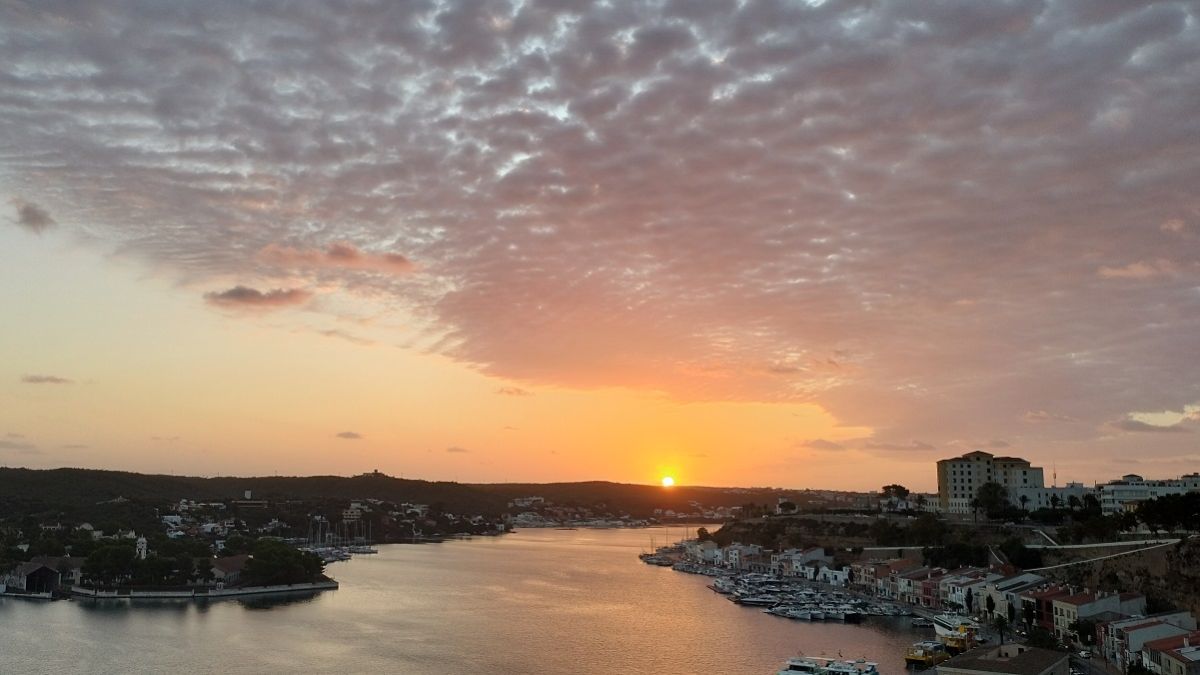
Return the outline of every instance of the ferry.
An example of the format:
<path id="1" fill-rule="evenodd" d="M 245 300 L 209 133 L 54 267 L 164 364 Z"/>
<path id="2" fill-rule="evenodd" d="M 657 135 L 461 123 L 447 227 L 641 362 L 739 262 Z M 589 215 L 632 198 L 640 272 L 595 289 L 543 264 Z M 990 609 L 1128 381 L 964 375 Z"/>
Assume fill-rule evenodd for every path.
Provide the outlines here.
<path id="1" fill-rule="evenodd" d="M 860 659 L 854 661 L 830 659 L 821 657 L 814 657 L 800 656 L 788 659 L 784 667 L 778 671 L 776 675 L 795 675 L 799 673 L 805 673 L 811 675 L 879 675 L 876 663 Z"/>
<path id="2" fill-rule="evenodd" d="M 962 653 L 976 646 L 980 628 L 978 623 L 966 617 L 955 614 L 939 614 L 932 618 L 938 639 L 951 655 Z"/>
<path id="3" fill-rule="evenodd" d="M 957 614 L 946 613 L 932 616 L 932 621 L 938 635 L 949 635 L 959 633 L 961 627 L 966 627 L 974 631 L 978 632 L 979 626 L 976 622 L 965 616 Z"/>
<path id="4" fill-rule="evenodd" d="M 939 664 L 949 659 L 951 656 L 942 642 L 934 641 L 921 641 L 911 645 L 906 652 L 905 661 L 907 665 L 922 668 L 928 668 Z"/>

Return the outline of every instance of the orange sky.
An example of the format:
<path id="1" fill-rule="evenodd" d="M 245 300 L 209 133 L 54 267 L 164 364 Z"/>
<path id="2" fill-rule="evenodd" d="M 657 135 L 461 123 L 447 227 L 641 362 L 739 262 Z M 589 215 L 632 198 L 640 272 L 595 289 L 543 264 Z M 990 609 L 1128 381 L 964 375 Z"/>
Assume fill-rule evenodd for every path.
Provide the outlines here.
<path id="1" fill-rule="evenodd" d="M 0 377 L 0 465 L 81 466 L 181 473 L 385 473 L 468 481 L 616 480 L 655 484 L 667 472 L 683 483 L 874 489 L 890 481 L 932 490 L 935 460 L 978 448 L 1030 458 L 1067 480 L 1102 481 L 1130 472 L 1164 478 L 1200 469 L 1200 202 L 1200 141 L 1193 92 L 1200 90 L 1200 9 L 1186 2 L 1092 3 L 1057 0 L 1033 3 L 620 3 L 553 7 L 535 3 L 383 3 L 349 9 L 236 4 L 146 11 L 119 3 L 0 5 Z"/>

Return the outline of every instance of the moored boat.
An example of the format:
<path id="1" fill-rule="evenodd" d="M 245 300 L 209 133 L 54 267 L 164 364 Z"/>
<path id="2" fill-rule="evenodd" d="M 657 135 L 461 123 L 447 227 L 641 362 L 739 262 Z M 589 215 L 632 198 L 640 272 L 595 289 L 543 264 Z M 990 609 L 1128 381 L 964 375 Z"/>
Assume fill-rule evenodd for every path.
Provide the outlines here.
<path id="1" fill-rule="evenodd" d="M 922 668 L 929 668 L 945 661 L 951 656 L 946 649 L 945 645 L 937 641 L 921 641 L 911 645 L 906 652 L 905 661 L 907 665 Z"/>
<path id="2" fill-rule="evenodd" d="M 799 656 L 790 658 L 782 669 L 778 670 L 777 675 L 795 675 L 799 673 L 806 673 L 810 675 L 879 675 L 876 663 L 860 659 L 855 661 L 837 660 L 820 657 Z"/>

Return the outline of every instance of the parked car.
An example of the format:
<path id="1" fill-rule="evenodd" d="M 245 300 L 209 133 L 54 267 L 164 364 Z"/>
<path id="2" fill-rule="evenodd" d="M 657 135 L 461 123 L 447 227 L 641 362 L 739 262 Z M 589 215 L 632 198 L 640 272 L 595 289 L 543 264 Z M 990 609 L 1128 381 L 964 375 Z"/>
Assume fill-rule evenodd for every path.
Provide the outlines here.
<path id="1" fill-rule="evenodd" d="M 1087 650 L 1083 650 L 1078 653 L 1078 657 L 1085 659 L 1091 659 L 1092 653 Z"/>

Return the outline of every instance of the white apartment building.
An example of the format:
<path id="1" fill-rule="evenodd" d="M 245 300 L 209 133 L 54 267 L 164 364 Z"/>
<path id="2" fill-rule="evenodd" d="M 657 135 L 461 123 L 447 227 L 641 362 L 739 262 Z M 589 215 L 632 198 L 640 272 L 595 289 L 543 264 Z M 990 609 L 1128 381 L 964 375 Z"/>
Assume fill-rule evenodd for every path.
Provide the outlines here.
<path id="1" fill-rule="evenodd" d="M 1102 512 L 1109 514 L 1135 509 L 1139 503 L 1167 495 L 1182 494 L 1192 491 L 1200 491 L 1200 474 L 1188 474 L 1177 479 L 1161 480 L 1147 480 L 1137 474 L 1128 474 L 1099 487 Z"/>
<path id="2" fill-rule="evenodd" d="M 1044 508 L 1048 509 L 1054 506 L 1054 497 L 1058 497 L 1057 504 L 1059 508 L 1067 508 L 1071 498 L 1074 497 L 1081 502 L 1086 495 L 1095 494 L 1095 490 L 1077 482 L 1071 482 L 1061 487 L 1019 487 L 1012 491 L 1012 496 L 1010 500 L 1014 505 L 1029 511 L 1034 511 Z M 1025 501 L 1020 500 L 1024 497 Z"/>

